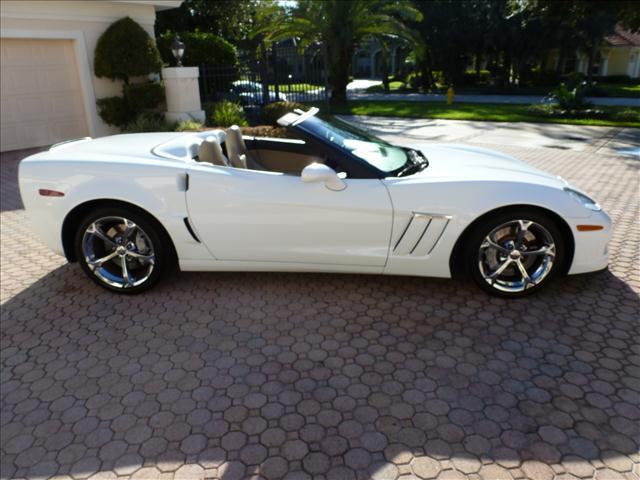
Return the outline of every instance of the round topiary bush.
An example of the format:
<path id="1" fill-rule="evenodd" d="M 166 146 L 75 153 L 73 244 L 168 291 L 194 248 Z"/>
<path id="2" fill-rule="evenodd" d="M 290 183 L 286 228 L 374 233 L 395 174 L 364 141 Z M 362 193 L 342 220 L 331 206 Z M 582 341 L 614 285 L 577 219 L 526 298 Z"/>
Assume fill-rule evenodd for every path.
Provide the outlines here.
<path id="1" fill-rule="evenodd" d="M 110 97 L 97 100 L 98 112 L 105 123 L 126 129 L 128 125 L 140 119 L 142 113 L 149 113 L 164 101 L 164 87 L 157 82 L 129 83 L 129 78 L 145 76 L 159 71 L 162 66 L 160 54 L 153 41 L 146 31 L 128 16 L 115 22 L 102 34 L 97 43 L 94 60 L 94 68 L 96 76 L 109 78 L 113 80 L 120 80 L 124 82 L 122 97 Z"/>
<path id="2" fill-rule="evenodd" d="M 115 22 L 102 34 L 97 43 L 94 60 L 94 69 L 97 77 L 105 77 L 114 80 L 118 79 L 128 83 L 130 77 L 147 75 L 159 71 L 162 66 L 162 62 L 159 52 L 150 36 L 141 26 L 129 17 L 125 17 Z"/>

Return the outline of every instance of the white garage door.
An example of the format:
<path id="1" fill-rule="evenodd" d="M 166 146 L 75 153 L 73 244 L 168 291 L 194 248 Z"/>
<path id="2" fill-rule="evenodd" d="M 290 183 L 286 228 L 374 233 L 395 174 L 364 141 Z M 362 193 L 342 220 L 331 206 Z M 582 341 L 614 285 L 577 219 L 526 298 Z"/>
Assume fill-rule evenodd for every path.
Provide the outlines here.
<path id="1" fill-rule="evenodd" d="M 1 129 L 0 150 L 3 151 L 48 145 L 65 140 L 89 135 L 88 131 L 73 44 L 72 40 L 10 39 L 3 38 L 1 42 L 0 94 L 1 104 Z"/>

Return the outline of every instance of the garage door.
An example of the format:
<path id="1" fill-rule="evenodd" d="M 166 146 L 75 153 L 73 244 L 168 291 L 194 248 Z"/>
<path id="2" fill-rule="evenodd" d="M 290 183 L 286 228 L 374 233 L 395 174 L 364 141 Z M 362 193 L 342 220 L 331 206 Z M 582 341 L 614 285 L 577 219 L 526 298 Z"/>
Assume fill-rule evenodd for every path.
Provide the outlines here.
<path id="1" fill-rule="evenodd" d="M 73 44 L 72 40 L 8 39 L 2 39 L 1 46 L 0 90 L 1 110 L 1 129 L 0 150 L 4 151 L 32 147 L 48 145 L 64 140 L 88 135 L 88 131 Z"/>

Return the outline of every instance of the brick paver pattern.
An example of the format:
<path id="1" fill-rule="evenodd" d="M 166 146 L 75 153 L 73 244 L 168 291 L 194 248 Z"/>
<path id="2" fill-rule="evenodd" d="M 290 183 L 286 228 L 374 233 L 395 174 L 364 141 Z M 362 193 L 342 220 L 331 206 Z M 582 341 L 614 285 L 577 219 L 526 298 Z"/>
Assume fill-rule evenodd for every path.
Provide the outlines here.
<path id="1" fill-rule="evenodd" d="M 405 277 L 264 273 L 178 274 L 143 296 L 120 296 L 105 292 L 88 281 L 77 267 L 50 253 L 30 232 L 16 189 L 17 155 L 5 155 L 2 162 L 1 478 L 101 478 L 189 479 L 208 478 L 427 479 L 637 479 L 639 472 L 640 379 L 638 173 L 640 160 L 601 154 L 596 146 L 579 153 L 547 149 L 505 148 L 490 145 L 562 176 L 594 195 L 615 219 L 610 271 L 564 279 L 538 295 L 512 302 L 489 297 L 468 283 Z"/>

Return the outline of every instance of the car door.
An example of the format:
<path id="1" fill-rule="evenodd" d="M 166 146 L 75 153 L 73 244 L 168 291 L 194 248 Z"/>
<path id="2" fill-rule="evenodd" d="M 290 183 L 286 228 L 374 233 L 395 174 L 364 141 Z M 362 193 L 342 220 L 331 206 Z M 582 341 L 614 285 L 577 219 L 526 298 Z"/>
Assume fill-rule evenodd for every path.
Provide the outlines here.
<path id="1" fill-rule="evenodd" d="M 300 264 L 383 267 L 387 259 L 392 223 L 392 206 L 386 188 L 379 179 L 345 179 L 346 187 L 343 191 L 331 191 L 322 183 L 304 183 L 299 176 L 270 172 L 211 166 L 207 164 L 195 164 L 189 171 L 189 186 L 186 193 L 190 220 L 201 239 L 218 260 L 246 262 L 284 262 Z"/>

